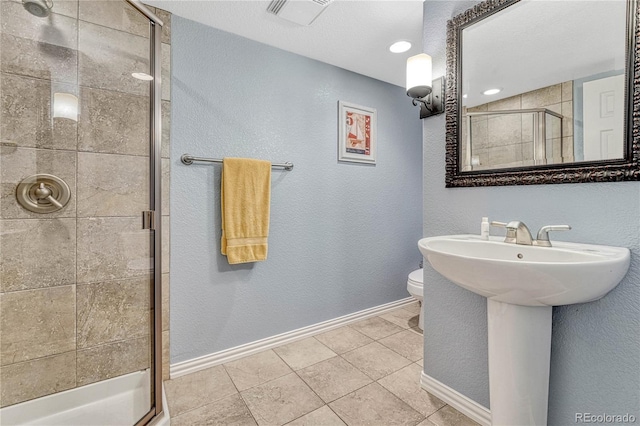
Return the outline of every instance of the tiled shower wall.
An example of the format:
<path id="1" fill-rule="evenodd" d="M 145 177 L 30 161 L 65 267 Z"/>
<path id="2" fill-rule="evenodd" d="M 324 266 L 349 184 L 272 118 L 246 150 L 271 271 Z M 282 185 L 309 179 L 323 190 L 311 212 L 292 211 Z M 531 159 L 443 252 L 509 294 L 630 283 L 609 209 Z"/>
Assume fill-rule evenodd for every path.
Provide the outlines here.
<path id="1" fill-rule="evenodd" d="M 480 166 L 473 166 L 474 170 L 493 168 L 498 165 L 503 167 L 532 164 L 533 156 L 533 118 L 531 113 L 484 116 L 472 117 L 472 155 L 478 157 L 480 161 Z M 545 108 L 563 115 L 562 126 L 563 139 L 551 137 L 552 152 L 547 152 L 548 163 L 574 162 L 573 145 L 573 82 L 569 81 L 507 98 L 469 108 L 465 108 L 462 112 L 479 112 Z M 463 138 L 466 138 L 467 122 L 463 119 Z M 551 119 L 558 120 L 548 115 L 547 126 L 553 129 Z M 466 144 L 462 143 L 462 158 L 465 158 Z"/>
<path id="2" fill-rule="evenodd" d="M 148 83 L 130 77 L 132 72 L 148 71 L 148 20 L 122 1 L 55 1 L 52 15 L 39 19 L 25 12 L 20 1 L 2 0 L 0 4 L 0 99 L 0 407 L 13 404 L 150 367 L 151 297 L 149 232 L 141 230 L 141 211 L 148 209 L 149 179 L 148 137 L 149 115 Z M 166 24 L 162 34 L 163 202 L 163 299 L 164 375 L 168 378 L 169 244 L 170 14 L 152 8 Z M 47 214 L 30 213 L 16 203 L 15 188 L 23 178 L 38 173 L 54 174 L 65 180 L 71 189 L 71 200 L 61 211 Z M 53 93 L 71 93 L 78 97 L 78 119 L 53 118 Z"/>

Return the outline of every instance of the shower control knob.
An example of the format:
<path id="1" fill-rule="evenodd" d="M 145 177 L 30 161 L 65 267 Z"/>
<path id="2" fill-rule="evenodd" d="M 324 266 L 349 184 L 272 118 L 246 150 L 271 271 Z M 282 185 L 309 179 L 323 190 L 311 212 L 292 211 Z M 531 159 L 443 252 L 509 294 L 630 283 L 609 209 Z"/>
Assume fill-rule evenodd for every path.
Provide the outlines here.
<path id="1" fill-rule="evenodd" d="M 56 176 L 47 174 L 37 174 L 26 178 L 19 184 L 16 190 L 16 197 L 19 204 L 26 209 L 35 213 L 51 213 L 60 210 L 69 202 L 71 195 L 69 187 L 63 180 Z"/>

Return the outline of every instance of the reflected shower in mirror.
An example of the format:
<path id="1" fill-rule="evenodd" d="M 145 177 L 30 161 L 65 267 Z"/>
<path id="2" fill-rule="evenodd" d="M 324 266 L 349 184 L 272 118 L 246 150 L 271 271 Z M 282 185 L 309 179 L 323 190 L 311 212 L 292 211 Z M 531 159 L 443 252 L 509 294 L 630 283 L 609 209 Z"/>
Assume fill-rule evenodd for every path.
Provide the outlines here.
<path id="1" fill-rule="evenodd" d="M 627 1 L 546 1 L 522 0 L 462 29 L 459 49 L 461 65 L 458 99 L 460 103 L 458 172 L 505 169 L 607 160 L 625 159 L 626 149 L 625 114 L 626 109 L 625 96 Z"/>

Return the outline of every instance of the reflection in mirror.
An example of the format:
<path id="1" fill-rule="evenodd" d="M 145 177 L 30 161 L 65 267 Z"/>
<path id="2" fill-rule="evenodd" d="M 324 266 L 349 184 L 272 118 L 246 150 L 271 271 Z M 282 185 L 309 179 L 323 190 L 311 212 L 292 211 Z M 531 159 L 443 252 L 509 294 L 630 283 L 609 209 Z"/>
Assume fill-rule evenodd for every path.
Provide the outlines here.
<path id="1" fill-rule="evenodd" d="M 624 159 L 626 150 L 625 113 L 626 29 L 627 1 L 556 1 L 523 0 L 464 28 L 461 33 L 460 120 L 458 170 L 464 172 L 616 159 Z"/>

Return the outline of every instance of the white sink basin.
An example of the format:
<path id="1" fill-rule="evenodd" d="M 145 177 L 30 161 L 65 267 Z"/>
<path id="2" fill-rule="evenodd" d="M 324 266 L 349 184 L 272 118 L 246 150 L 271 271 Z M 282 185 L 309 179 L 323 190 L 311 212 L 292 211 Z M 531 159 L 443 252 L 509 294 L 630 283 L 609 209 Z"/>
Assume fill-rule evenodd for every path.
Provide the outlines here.
<path id="1" fill-rule="evenodd" d="M 629 267 L 631 252 L 626 248 L 559 242 L 553 242 L 553 247 L 540 247 L 503 243 L 504 237 L 492 237 L 488 242 L 475 235 L 455 235 L 420 239 L 418 244 L 421 252 L 436 271 L 459 286 L 495 301 L 526 306 L 554 306 L 588 302 L 601 298 L 614 288 L 624 277 Z"/>

